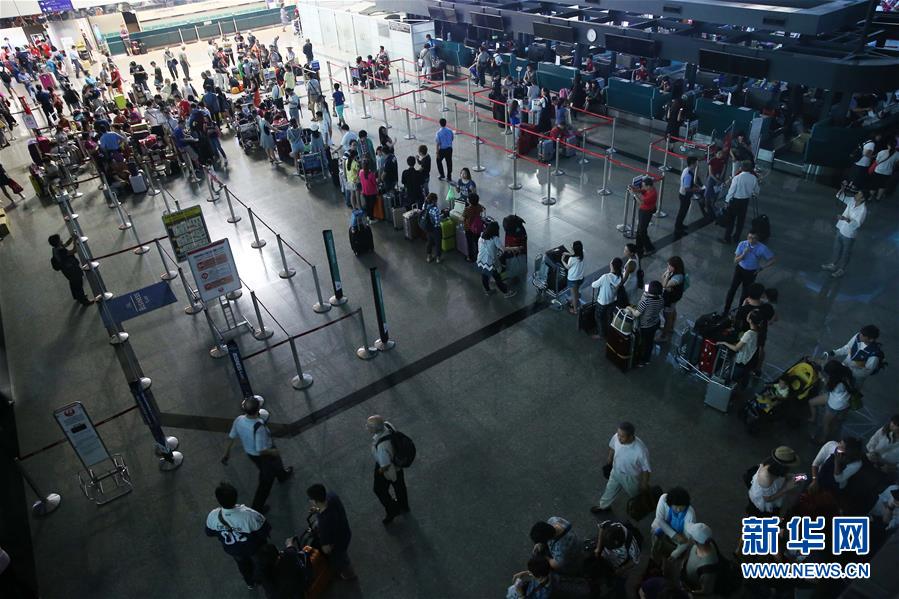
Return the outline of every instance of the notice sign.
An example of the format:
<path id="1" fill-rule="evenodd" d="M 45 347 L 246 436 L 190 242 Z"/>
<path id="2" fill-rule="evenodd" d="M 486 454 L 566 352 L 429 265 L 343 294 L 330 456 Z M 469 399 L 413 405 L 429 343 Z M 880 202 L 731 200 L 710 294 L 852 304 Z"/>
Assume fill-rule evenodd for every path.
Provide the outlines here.
<path id="1" fill-rule="evenodd" d="M 177 300 L 167 281 L 162 281 L 124 295 L 117 296 L 105 302 L 111 316 L 116 322 L 121 322 L 176 302 Z"/>
<path id="2" fill-rule="evenodd" d="M 223 239 L 214 242 L 204 247 L 189 252 L 187 258 L 201 298 L 205 302 L 211 301 L 223 295 L 241 288 L 241 284 L 228 239 Z"/>
<path id="3" fill-rule="evenodd" d="M 38 6 L 43 14 L 58 12 L 73 11 L 73 5 L 71 0 L 38 0 Z M 64 43 L 64 47 L 68 47 Z"/>
<path id="4" fill-rule="evenodd" d="M 172 212 L 163 215 L 162 220 L 174 251 L 177 262 L 183 262 L 190 251 L 209 245 L 211 241 L 200 205 L 195 205 L 176 212 Z"/>
<path id="5" fill-rule="evenodd" d="M 85 468 L 89 468 L 109 458 L 108 452 L 98 434 L 83 405 L 79 401 L 54 410 L 54 416 Z"/>

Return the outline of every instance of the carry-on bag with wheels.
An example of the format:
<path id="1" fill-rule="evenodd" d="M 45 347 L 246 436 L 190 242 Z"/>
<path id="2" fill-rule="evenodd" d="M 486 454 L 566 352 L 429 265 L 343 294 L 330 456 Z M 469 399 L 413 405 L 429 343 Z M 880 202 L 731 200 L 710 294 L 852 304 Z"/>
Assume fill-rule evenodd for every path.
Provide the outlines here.
<path id="1" fill-rule="evenodd" d="M 448 218 L 442 220 L 440 224 L 441 232 L 441 248 L 442 252 L 446 252 L 455 249 L 456 228 L 453 220 Z"/>
<path id="2" fill-rule="evenodd" d="M 365 211 L 357 209 L 353 211 L 350 224 L 349 231 L 350 244 L 354 254 L 358 256 L 374 249 L 372 231 L 366 220 Z"/>
<path id="3" fill-rule="evenodd" d="M 408 240 L 412 240 L 423 237 L 423 235 L 419 225 L 420 209 L 413 205 L 411 209 L 405 212 L 403 216 L 403 221 L 404 237 Z"/>
<path id="4" fill-rule="evenodd" d="M 633 364 L 635 344 L 635 337 L 633 334 L 623 333 L 619 330 L 615 328 L 610 328 L 608 334 L 606 341 L 606 358 L 623 372 L 626 372 L 632 368 Z"/>

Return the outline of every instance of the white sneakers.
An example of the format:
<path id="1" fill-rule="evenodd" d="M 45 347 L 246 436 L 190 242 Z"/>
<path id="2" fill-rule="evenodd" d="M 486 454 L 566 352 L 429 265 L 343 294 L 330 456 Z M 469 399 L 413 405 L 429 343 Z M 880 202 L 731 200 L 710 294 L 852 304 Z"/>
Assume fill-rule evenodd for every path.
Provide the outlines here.
<path id="1" fill-rule="evenodd" d="M 845 273 L 846 272 L 842 269 L 838 269 L 833 272 L 831 276 L 834 278 L 838 278 L 842 277 Z"/>
<path id="2" fill-rule="evenodd" d="M 825 264 L 821 265 L 821 269 L 827 271 L 832 272 L 838 269 L 836 267 L 834 264 L 830 263 L 829 264 Z"/>

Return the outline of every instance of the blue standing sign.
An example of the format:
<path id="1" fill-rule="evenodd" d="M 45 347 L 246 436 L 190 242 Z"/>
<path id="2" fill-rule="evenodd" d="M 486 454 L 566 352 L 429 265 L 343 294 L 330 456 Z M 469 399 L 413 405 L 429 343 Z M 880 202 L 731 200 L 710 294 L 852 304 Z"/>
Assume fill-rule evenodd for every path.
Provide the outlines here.
<path id="1" fill-rule="evenodd" d="M 176 297 L 167 282 L 159 282 L 132 292 L 111 299 L 104 302 L 108 310 L 101 313 L 119 323 L 176 302 Z"/>

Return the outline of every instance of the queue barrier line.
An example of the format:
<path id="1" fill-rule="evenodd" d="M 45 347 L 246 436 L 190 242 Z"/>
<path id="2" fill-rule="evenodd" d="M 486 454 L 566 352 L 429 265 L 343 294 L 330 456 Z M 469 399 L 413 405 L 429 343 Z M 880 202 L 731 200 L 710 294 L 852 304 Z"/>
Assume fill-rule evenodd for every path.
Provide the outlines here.
<path id="1" fill-rule="evenodd" d="M 294 340 L 298 339 L 340 322 L 362 312 L 362 308 L 358 308 L 351 312 L 347 313 L 340 317 L 322 324 L 306 331 L 290 336 L 283 340 L 251 353 L 243 356 L 243 360 L 248 360 L 262 354 L 270 351 L 282 345 L 287 344 Z"/>
<path id="2" fill-rule="evenodd" d="M 54 442 L 32 451 L 23 455 L 18 456 L 18 461 L 23 461 L 39 454 L 45 451 L 68 442 L 68 439 L 63 438 Z M 94 423 L 94 427 L 103 425 L 132 411 L 137 410 L 139 406 L 135 404 L 99 421 Z"/>
<path id="3" fill-rule="evenodd" d="M 112 252 L 99 256 L 95 256 L 94 260 L 98 261 L 130 251 L 132 251 L 140 247 L 160 241 L 168 239 L 168 236 L 162 236 L 160 237 L 152 238 L 143 243 L 140 243 Z"/>

